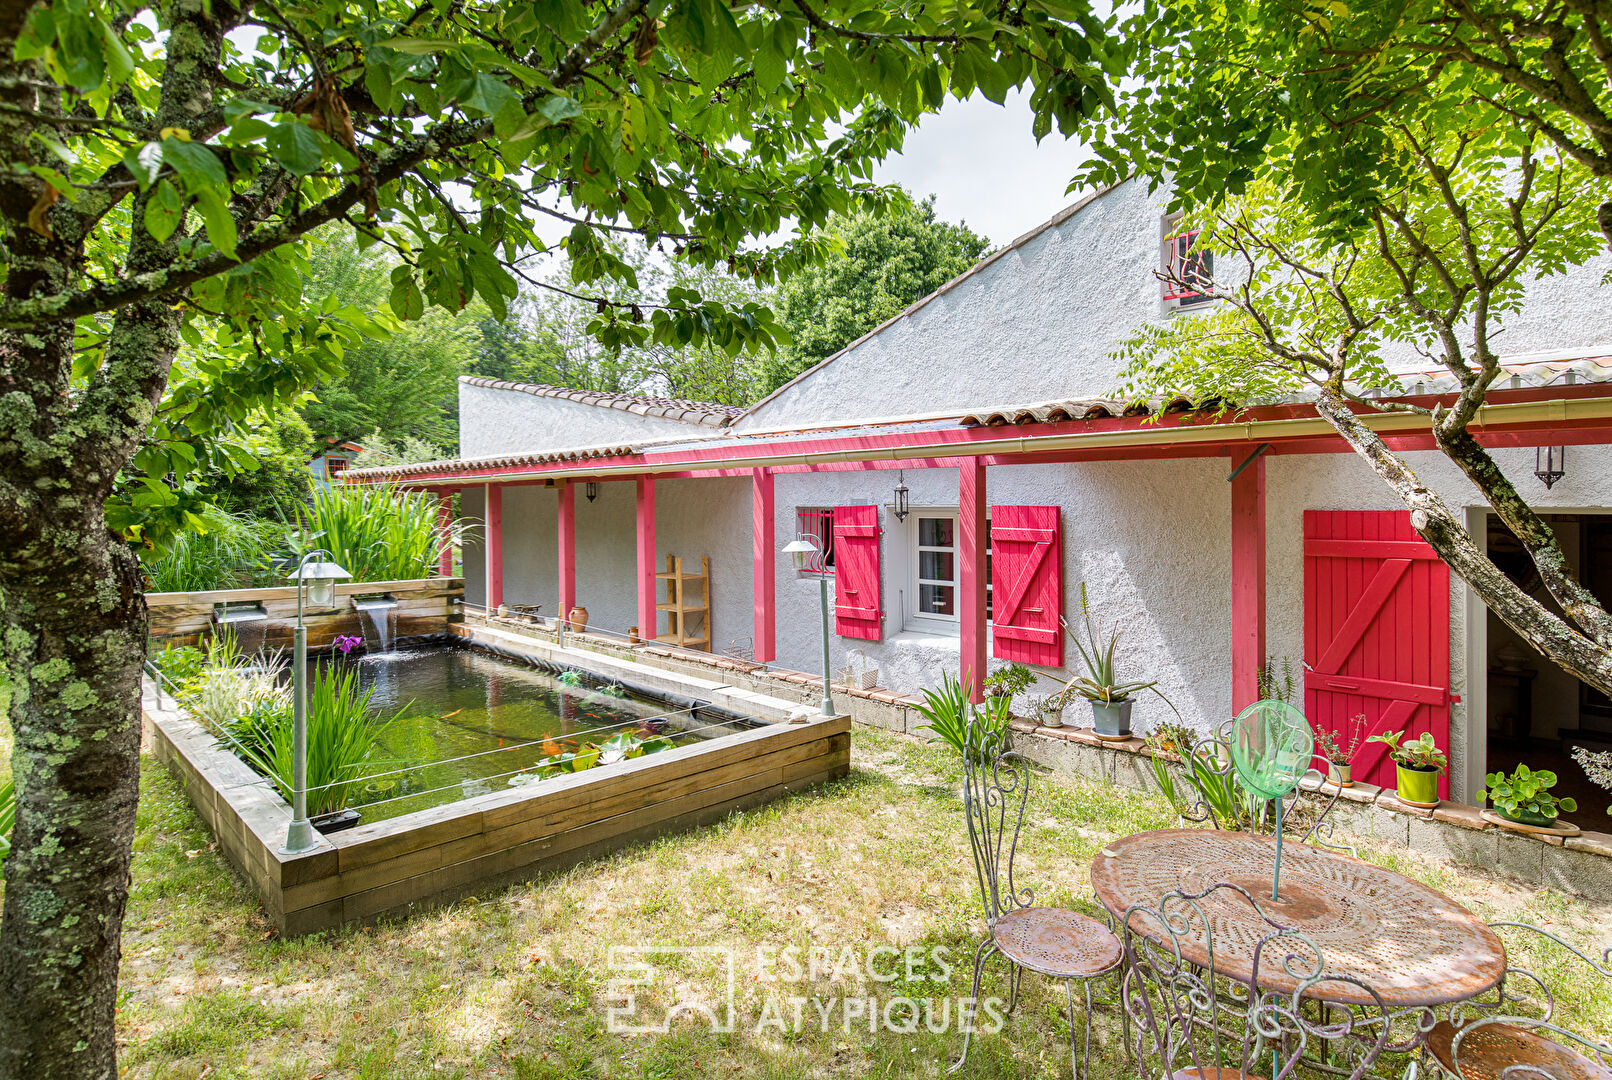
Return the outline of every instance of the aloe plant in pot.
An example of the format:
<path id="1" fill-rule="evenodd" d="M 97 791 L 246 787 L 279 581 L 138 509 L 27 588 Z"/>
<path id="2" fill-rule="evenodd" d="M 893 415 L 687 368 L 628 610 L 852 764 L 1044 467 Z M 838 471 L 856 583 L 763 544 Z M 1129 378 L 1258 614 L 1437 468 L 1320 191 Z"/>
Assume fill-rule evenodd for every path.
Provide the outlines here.
<path id="1" fill-rule="evenodd" d="M 1092 614 L 1086 587 L 1083 581 L 1080 586 L 1080 601 L 1084 640 L 1060 617 L 1060 623 L 1079 654 L 1085 670 L 1085 675 L 1075 675 L 1066 681 L 1067 688 L 1087 699 L 1091 704 L 1096 734 L 1103 738 L 1122 739 L 1131 736 L 1130 719 L 1134 696 L 1150 690 L 1174 710 L 1174 706 L 1157 688 L 1157 681 L 1122 681 L 1117 675 L 1115 655 L 1122 632 L 1116 629 L 1105 637 L 1100 633 Z"/>

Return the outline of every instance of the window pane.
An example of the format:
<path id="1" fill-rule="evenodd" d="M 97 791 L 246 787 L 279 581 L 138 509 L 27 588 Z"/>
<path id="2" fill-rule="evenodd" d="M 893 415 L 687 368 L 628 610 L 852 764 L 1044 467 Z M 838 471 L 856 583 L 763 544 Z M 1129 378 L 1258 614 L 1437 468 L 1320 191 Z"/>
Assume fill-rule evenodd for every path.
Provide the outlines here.
<path id="1" fill-rule="evenodd" d="M 925 614 L 944 615 L 949 616 L 954 614 L 954 588 L 950 586 L 942 586 L 921 584 L 919 588 L 919 610 Z"/>
<path id="2" fill-rule="evenodd" d="M 954 557 L 951 552 L 929 551 L 921 551 L 919 557 L 919 579 L 947 581 L 955 581 L 954 568 Z"/>
<path id="3" fill-rule="evenodd" d="M 919 545 L 926 547 L 950 547 L 954 546 L 953 533 L 954 521 L 950 518 L 919 518 Z"/>

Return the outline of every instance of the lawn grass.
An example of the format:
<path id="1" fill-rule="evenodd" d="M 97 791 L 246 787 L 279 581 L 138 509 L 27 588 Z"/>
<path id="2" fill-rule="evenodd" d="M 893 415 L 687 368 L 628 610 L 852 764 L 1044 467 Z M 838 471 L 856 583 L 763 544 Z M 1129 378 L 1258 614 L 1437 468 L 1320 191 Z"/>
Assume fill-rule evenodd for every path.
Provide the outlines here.
<path id="1" fill-rule="evenodd" d="M 961 771 L 950 752 L 898 736 L 858 729 L 850 777 L 722 823 L 398 922 L 289 942 L 278 939 L 215 849 L 175 782 L 149 758 L 145 764 L 119 1014 L 123 1061 L 136 1078 L 623 1077 L 785 1078 L 941 1076 L 960 1048 L 958 1035 L 877 1031 L 836 1011 L 826 1032 L 808 1004 L 802 1031 L 754 1026 L 772 992 L 789 1029 L 788 997 L 965 997 L 973 947 L 982 924 L 957 792 Z M 1092 911 L 1087 868 L 1095 852 L 1113 837 L 1174 824 L 1161 801 L 1122 790 L 1038 777 L 1032 789 L 1016 879 L 1036 886 L 1037 901 Z M 636 944 L 735 947 L 739 1032 L 717 1035 L 690 1021 L 659 1035 L 619 1035 L 605 1030 L 609 949 Z M 1393 850 L 1362 853 L 1453 895 L 1487 917 L 1546 922 L 1572 941 L 1612 944 L 1612 909 Z M 1001 1034 L 978 1038 L 963 1077 L 1068 1076 L 1062 988 L 1029 976 L 1022 1005 Z M 878 984 L 828 972 L 802 985 L 758 981 L 752 959 L 756 946 L 823 948 L 834 962 L 844 947 L 947 948 L 954 968 L 945 984 L 905 978 Z M 1567 1006 L 1588 1031 L 1612 1030 L 1612 995 L 1579 978 Z M 1133 1076 L 1119 1045 L 1117 1014 L 1100 1014 L 1095 1078 Z M 674 979 L 713 994 L 721 980 L 697 957 L 672 970 Z M 668 987 L 646 990 L 650 1005 L 670 1003 Z M 1006 994 L 997 968 L 986 993 Z"/>

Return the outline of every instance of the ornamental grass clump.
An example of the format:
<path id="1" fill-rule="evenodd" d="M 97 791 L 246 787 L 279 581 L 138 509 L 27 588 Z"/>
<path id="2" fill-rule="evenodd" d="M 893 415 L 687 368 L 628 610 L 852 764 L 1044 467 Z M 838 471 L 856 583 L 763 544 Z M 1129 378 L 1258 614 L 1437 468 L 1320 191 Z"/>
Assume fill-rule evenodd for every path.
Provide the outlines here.
<path id="1" fill-rule="evenodd" d="M 463 527 L 455 524 L 444 534 L 438 519 L 439 505 L 435 497 L 384 485 L 342 485 L 316 491 L 309 505 L 299 515 L 302 528 L 298 554 L 320 548 L 330 551 L 332 560 L 350 572 L 355 581 L 411 580 L 434 575 L 443 548 L 457 544 Z"/>
<path id="2" fill-rule="evenodd" d="M 412 702 L 388 717 L 372 714 L 370 706 L 374 688 L 360 690 L 356 671 L 342 668 L 320 667 L 313 675 L 308 693 L 307 740 L 307 797 L 310 816 L 346 808 L 369 775 L 386 763 L 375 755 L 387 730 L 409 712 Z M 247 763 L 271 779 L 287 802 L 291 799 L 293 713 L 288 701 L 283 707 L 267 708 L 241 720 L 250 729 L 241 740 L 246 748 L 242 755 Z"/>
<path id="3" fill-rule="evenodd" d="M 287 529 L 282 523 L 240 517 L 215 506 L 200 514 L 195 527 L 178 532 L 164 554 L 147 562 L 145 567 L 151 592 L 184 592 L 283 585 L 284 574 L 279 565 L 289 548 Z"/>

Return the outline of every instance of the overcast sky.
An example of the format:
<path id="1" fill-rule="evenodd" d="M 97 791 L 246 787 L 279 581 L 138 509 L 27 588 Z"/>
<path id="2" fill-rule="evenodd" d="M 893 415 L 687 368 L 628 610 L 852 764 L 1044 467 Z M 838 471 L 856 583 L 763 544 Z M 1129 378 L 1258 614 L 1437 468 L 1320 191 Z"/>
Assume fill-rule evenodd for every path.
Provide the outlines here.
<path id="1" fill-rule="evenodd" d="M 918 129 L 907 136 L 903 154 L 886 160 L 874 175 L 881 182 L 902 184 L 917 198 L 935 195 L 937 215 L 951 221 L 962 221 L 1000 247 L 1047 220 L 1079 196 L 1065 194 L 1066 186 L 1085 156 L 1084 146 L 1052 132 L 1038 146 L 1031 132 L 1032 117 L 1026 96 L 1015 92 L 999 107 L 977 94 L 966 102 L 948 101 L 939 113 L 926 118 Z"/>

